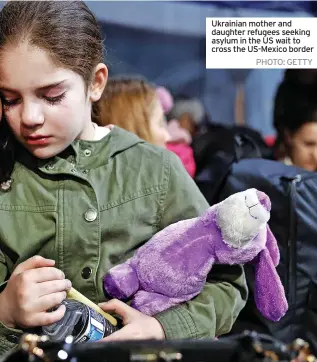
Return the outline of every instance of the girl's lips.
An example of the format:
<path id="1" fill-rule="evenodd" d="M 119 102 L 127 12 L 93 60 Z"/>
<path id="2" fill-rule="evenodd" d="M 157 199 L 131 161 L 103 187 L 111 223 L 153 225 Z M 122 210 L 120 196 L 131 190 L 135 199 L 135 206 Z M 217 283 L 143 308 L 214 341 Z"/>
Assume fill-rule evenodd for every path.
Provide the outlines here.
<path id="1" fill-rule="evenodd" d="M 37 136 L 35 137 L 30 137 L 26 138 L 26 142 L 31 145 L 45 145 L 49 143 L 51 137 L 49 136 Z"/>

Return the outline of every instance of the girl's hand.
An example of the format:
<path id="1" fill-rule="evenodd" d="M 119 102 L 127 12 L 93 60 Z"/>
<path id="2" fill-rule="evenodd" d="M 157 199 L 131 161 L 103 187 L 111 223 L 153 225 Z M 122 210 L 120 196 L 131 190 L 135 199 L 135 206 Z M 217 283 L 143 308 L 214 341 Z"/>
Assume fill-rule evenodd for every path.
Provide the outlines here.
<path id="1" fill-rule="evenodd" d="M 153 317 L 143 314 L 124 303 L 116 299 L 114 299 L 108 302 L 99 304 L 99 305 L 105 312 L 117 314 L 121 316 L 123 321 L 124 327 L 118 331 L 103 339 L 99 342 L 116 341 L 140 339 L 155 339 L 160 340 L 165 339 L 164 331 L 159 321 Z"/>
<path id="2" fill-rule="evenodd" d="M 66 297 L 66 290 L 71 289 L 71 282 L 65 279 L 64 273 L 54 267 L 56 261 L 37 256 L 33 257 L 18 265 L 12 274 L 4 290 L 0 295 L 0 321 L 8 327 L 13 328 L 21 327 L 26 328 L 48 325 L 61 319 L 65 312 L 65 306 L 61 306 L 56 310 L 50 313 L 46 311 L 56 306 L 62 302 Z"/>

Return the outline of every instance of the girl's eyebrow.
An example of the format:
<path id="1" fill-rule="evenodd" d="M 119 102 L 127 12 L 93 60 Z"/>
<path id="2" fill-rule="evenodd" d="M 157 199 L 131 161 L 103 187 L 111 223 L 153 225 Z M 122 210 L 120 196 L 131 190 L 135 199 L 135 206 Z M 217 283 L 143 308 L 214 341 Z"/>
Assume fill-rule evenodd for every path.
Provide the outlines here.
<path id="1" fill-rule="evenodd" d="M 63 85 L 66 81 L 67 80 L 62 80 L 64 81 L 61 81 L 51 84 L 39 87 L 37 90 L 40 91 L 46 91 L 56 87 L 60 85 Z M 8 88 L 4 88 L 0 87 L 0 91 L 2 91 L 14 93 L 18 93 L 18 91 L 13 89 Z"/>

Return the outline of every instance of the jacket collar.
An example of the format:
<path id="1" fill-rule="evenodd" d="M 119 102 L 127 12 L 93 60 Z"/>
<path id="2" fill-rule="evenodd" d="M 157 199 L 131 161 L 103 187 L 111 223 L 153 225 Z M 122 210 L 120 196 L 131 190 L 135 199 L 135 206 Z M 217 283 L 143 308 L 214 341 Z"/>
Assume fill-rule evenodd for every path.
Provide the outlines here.
<path id="1" fill-rule="evenodd" d="M 71 163 L 80 168 L 96 168 L 106 165 L 117 154 L 121 153 L 137 144 L 146 142 L 135 135 L 116 126 L 115 125 L 109 134 L 108 134 L 100 140 L 95 141 L 75 140 L 68 148 L 58 155 L 49 159 L 42 160 L 37 158 L 31 154 L 22 146 L 18 146 L 17 153 L 17 161 L 23 164 L 30 169 L 40 169 L 47 168 L 54 166 L 55 170 L 62 171 L 67 163 Z"/>

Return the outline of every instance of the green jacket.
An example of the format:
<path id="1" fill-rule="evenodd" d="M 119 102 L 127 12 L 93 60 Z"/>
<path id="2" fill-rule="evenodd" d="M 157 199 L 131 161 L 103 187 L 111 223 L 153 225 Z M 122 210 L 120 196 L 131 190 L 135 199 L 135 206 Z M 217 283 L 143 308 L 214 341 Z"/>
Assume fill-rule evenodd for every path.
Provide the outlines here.
<path id="1" fill-rule="evenodd" d="M 20 152 L 13 174 L 13 182 L 10 191 L 0 191 L 0 284 L 7 280 L 17 264 L 34 255 L 41 255 L 55 260 L 57 265 L 72 282 L 73 286 L 96 304 L 105 300 L 102 282 L 103 277 L 110 268 L 128 258 L 141 245 L 161 229 L 179 220 L 196 217 L 209 206 L 177 157 L 173 153 L 148 144 L 132 134 L 116 127 L 101 141 L 75 141 L 64 153 L 49 160 L 38 160 L 25 151 Z M 244 307 L 247 296 L 247 290 L 242 267 L 219 266 L 214 268 L 202 293 L 193 300 L 155 316 L 161 323 L 168 339 L 214 337 L 229 331 L 239 312 Z M 0 322 L 0 354 L 13 348 L 23 332 L 7 328 Z"/>

